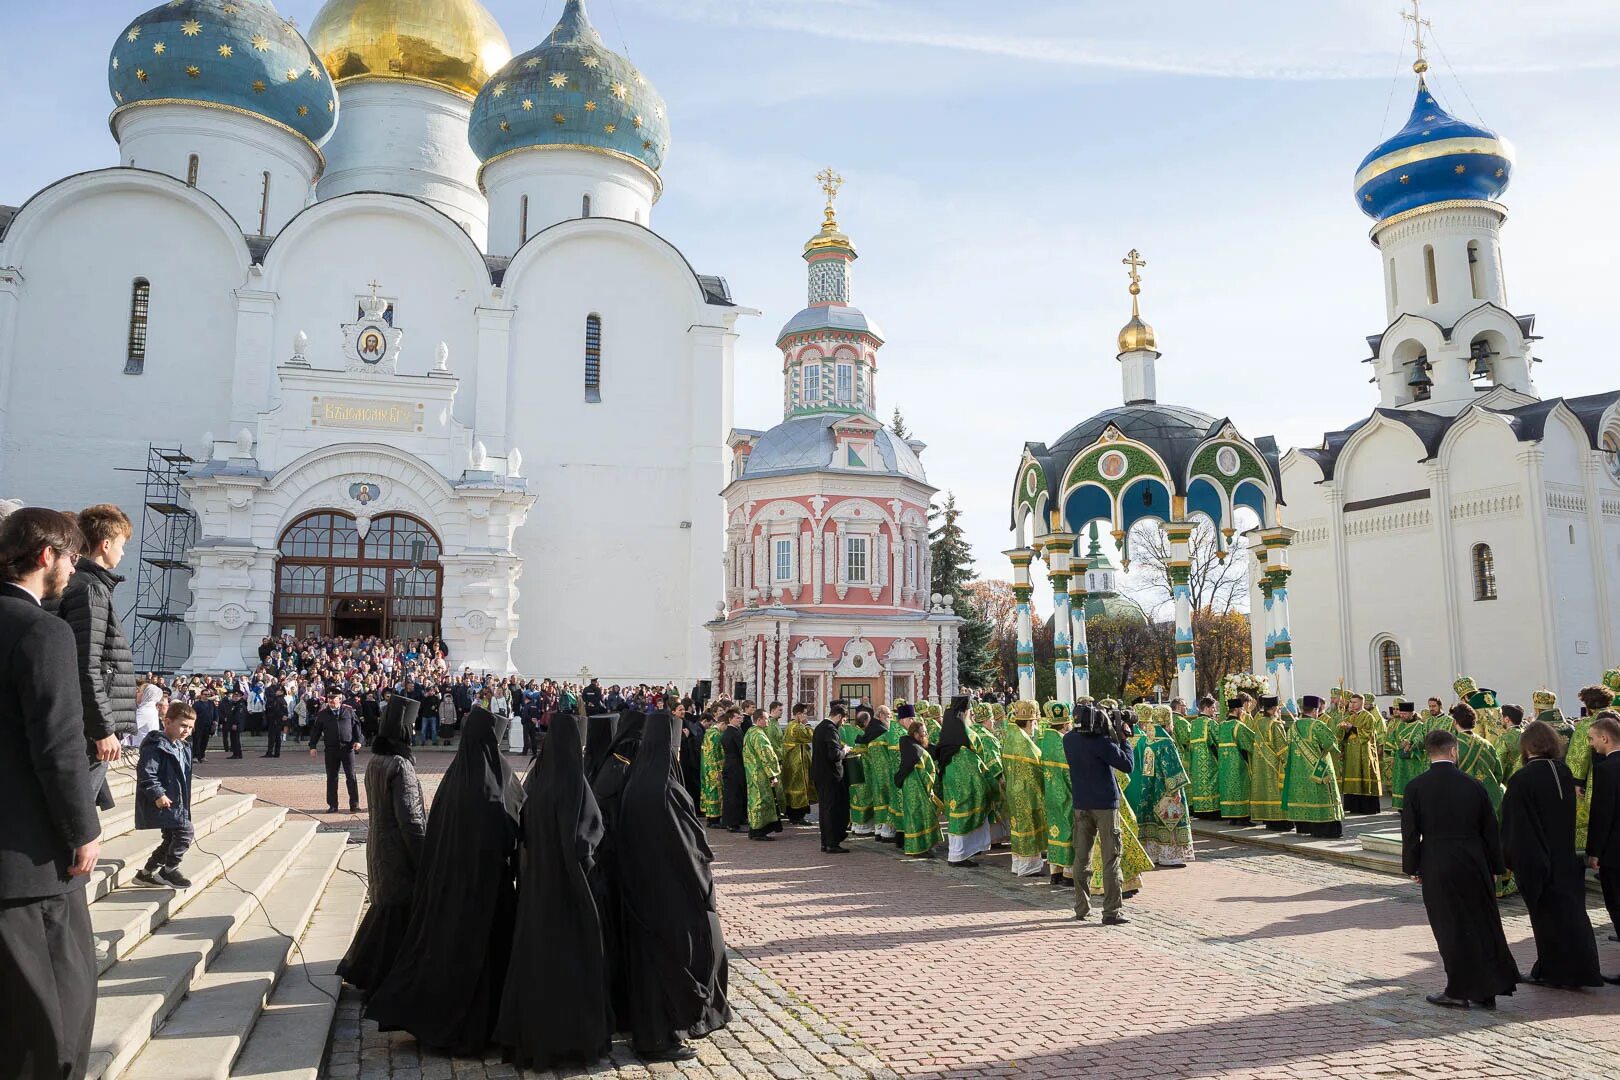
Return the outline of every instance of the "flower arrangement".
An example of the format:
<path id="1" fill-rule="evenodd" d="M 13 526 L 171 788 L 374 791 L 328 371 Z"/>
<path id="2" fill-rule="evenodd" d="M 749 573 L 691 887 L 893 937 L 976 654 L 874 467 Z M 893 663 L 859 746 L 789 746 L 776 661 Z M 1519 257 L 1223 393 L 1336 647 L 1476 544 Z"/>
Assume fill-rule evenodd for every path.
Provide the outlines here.
<path id="1" fill-rule="evenodd" d="M 1233 699 L 1240 692 L 1246 692 L 1257 700 L 1264 696 L 1269 696 L 1271 692 L 1271 685 L 1267 676 L 1246 672 L 1227 674 L 1222 680 L 1220 697 L 1222 702 Z"/>

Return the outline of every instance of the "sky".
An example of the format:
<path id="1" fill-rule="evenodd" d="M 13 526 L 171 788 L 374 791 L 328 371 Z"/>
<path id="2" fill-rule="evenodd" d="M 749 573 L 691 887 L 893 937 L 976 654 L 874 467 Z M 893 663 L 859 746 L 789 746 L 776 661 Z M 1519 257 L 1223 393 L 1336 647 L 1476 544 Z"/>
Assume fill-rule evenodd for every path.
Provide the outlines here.
<path id="1" fill-rule="evenodd" d="M 881 417 L 900 406 L 934 484 L 955 493 L 981 575 L 1006 578 L 1011 486 L 1024 442 L 1055 442 L 1069 427 L 1122 400 L 1115 337 L 1130 313 L 1123 256 L 1134 247 L 1146 258 L 1141 310 L 1159 334 L 1158 399 L 1231 418 L 1244 433 L 1308 447 L 1376 406 L 1364 338 L 1384 329 L 1381 268 L 1350 187 L 1363 154 L 1404 122 L 1414 95 L 1411 36 L 1397 0 L 831 0 L 590 0 L 591 15 L 607 46 L 628 54 L 667 99 L 673 138 L 652 223 L 702 272 L 725 275 L 738 303 L 763 312 L 739 324 L 735 425 L 763 429 L 780 419 L 782 390 L 775 331 L 806 302 L 802 244 L 819 228 L 821 200 L 814 173 L 830 164 L 846 178 L 837 216 L 858 247 L 853 300 L 887 332 L 877 381 Z M 1434 23 L 1431 86 L 1449 111 L 1503 133 L 1518 152 L 1502 248 L 1512 310 L 1538 315 L 1543 396 L 1600 392 L 1620 381 L 1611 353 L 1620 226 L 1611 194 L 1620 171 L 1620 10 L 1609 0 L 1426 0 L 1422 13 Z M 142 0 L 82 0 L 71 7 L 6 2 L 8 61 L 0 67 L 0 203 L 17 204 L 55 178 L 117 160 L 107 127 L 106 53 Z M 517 52 L 536 44 L 560 15 L 564 0 L 486 0 Z M 279 11 L 308 27 L 318 0 L 278 0 Z"/>

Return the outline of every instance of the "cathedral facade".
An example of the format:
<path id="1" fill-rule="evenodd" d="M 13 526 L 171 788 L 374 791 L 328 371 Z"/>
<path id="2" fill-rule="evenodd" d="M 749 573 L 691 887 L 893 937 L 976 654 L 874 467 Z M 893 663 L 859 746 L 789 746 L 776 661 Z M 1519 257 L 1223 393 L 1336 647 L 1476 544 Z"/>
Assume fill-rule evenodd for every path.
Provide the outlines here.
<path id="1" fill-rule="evenodd" d="M 1320 690 L 1338 681 L 1382 697 L 1450 697 L 1454 679 L 1467 674 L 1508 701 L 1527 701 L 1537 689 L 1552 689 L 1569 701 L 1620 655 L 1620 391 L 1570 398 L 1544 396 L 1537 381 L 1536 322 L 1508 298 L 1501 233 L 1508 210 L 1497 200 L 1511 179 L 1513 152 L 1496 133 L 1448 114 L 1428 87 L 1421 54 L 1413 108 L 1406 126 L 1367 155 L 1354 178 L 1357 204 L 1373 221 L 1370 237 L 1383 271 L 1386 324 L 1367 340 L 1379 404 L 1314 447 L 1291 450 L 1280 462 L 1293 544 L 1288 549 L 1294 588 L 1291 653 L 1301 684 Z M 1265 629 L 1255 620 L 1256 655 Z M 1255 586 L 1254 611 L 1265 602 Z"/>
<path id="2" fill-rule="evenodd" d="M 930 485 L 920 459 L 925 443 L 897 435 L 877 420 L 877 355 L 885 340 L 876 322 L 850 302 L 855 245 L 838 227 L 832 202 L 841 180 L 829 171 L 821 174 L 828 198 L 822 229 L 804 246 L 809 282 L 807 306 L 785 324 L 776 341 L 783 354 L 784 420 L 768 430 L 738 429 L 731 433 L 731 481 L 726 487 L 726 582 L 711 623 L 711 678 L 717 691 L 760 702 L 806 703 L 817 717 L 835 700 L 860 700 L 875 704 L 948 698 L 957 692 L 957 618 L 948 599 L 930 591 L 929 504 L 937 489 Z"/>
<path id="3" fill-rule="evenodd" d="M 477 0 L 330 0 L 305 36 L 266 0 L 178 0 L 137 16 L 117 34 L 107 65 L 118 164 L 77 173 L 0 212 L 0 490 L 28 501 L 71 507 L 111 500 L 139 518 L 149 445 L 176 450 L 197 532 L 185 555 L 186 668 L 240 667 L 267 634 L 443 635 L 459 668 L 690 682 L 710 668 L 704 613 L 719 592 L 734 323 L 741 313 L 722 278 L 700 274 L 651 226 L 670 129 L 665 103 L 642 73 L 603 45 L 580 0 L 570 0 L 543 43 L 517 56 Z"/>

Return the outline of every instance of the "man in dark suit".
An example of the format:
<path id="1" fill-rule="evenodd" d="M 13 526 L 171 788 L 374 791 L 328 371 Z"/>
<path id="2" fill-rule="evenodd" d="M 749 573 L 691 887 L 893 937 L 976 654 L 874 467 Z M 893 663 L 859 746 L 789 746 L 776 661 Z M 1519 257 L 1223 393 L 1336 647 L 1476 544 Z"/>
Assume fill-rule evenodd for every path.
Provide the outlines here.
<path id="1" fill-rule="evenodd" d="M 834 716 L 821 719 L 813 732 L 809 772 L 817 792 L 821 847 L 822 853 L 835 854 L 848 853 L 849 849 L 842 845 L 848 834 L 850 810 L 850 794 L 844 766 L 845 748 L 842 742 L 839 723 L 845 712 L 843 705 L 833 705 Z"/>
<path id="2" fill-rule="evenodd" d="M 1505 938 L 1495 894 L 1495 880 L 1505 869 L 1496 814 L 1483 784 L 1457 767 L 1458 744 L 1454 733 L 1439 727 L 1424 738 L 1431 768 L 1407 782 L 1402 810 L 1403 870 L 1422 886 L 1423 901 L 1447 976 L 1445 991 L 1426 996 L 1431 1005 L 1467 1009 L 1472 1003 L 1494 1010 L 1498 994 L 1512 994 L 1520 975 Z"/>
<path id="3" fill-rule="evenodd" d="M 217 729 L 219 710 L 214 691 L 211 685 L 204 683 L 193 703 L 196 719 L 192 735 L 193 761 L 201 761 L 205 759 L 210 739 Z"/>
<path id="4" fill-rule="evenodd" d="M 1615 934 L 1620 935 L 1620 719 L 1614 712 L 1606 710 L 1598 714 L 1589 728 L 1588 739 L 1592 754 L 1590 819 L 1586 852 L 1589 865 L 1597 871 L 1603 897 Z M 1620 984 L 1620 974 L 1603 977 L 1607 982 Z"/>
<path id="5" fill-rule="evenodd" d="M 362 733 L 353 708 L 344 703 L 344 694 L 335 691 L 316 717 L 310 742 L 310 756 L 314 757 L 322 740 L 326 742 L 327 813 L 337 813 L 338 775 L 340 767 L 345 775 L 349 800 L 349 813 L 359 813 L 359 795 L 355 767 L 355 756 L 362 744 Z"/>
<path id="6" fill-rule="evenodd" d="M 219 707 L 219 728 L 224 749 L 228 751 L 228 757 L 235 759 L 242 759 L 241 735 L 247 716 L 245 693 L 233 683 L 229 683 L 230 691 Z"/>
<path id="7" fill-rule="evenodd" d="M 5 792 L 5 828 L 0 830 L 0 1002 L 0 1077 L 82 1077 L 86 1072 L 95 1013 L 96 959 L 84 883 L 98 858 L 100 825 L 86 775 L 84 715 L 74 634 L 69 625 L 40 606 L 62 594 L 84 540 L 73 518 L 50 509 L 27 507 L 11 513 L 0 530 L 0 789 Z"/>

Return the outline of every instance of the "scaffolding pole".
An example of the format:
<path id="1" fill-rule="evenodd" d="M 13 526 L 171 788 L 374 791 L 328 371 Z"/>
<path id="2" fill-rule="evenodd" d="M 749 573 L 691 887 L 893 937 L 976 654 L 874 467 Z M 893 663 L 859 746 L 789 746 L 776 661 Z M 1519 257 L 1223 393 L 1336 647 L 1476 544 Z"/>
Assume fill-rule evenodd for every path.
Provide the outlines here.
<path id="1" fill-rule="evenodd" d="M 132 621 L 131 647 L 137 671 L 172 673 L 190 653 L 189 633 L 184 624 L 185 604 L 181 600 L 193 568 L 185 559 L 196 537 L 197 518 L 188 505 L 181 482 L 186 470 L 196 461 L 179 448 L 149 445 L 146 465 L 143 472 L 143 496 L 136 598 L 126 617 Z"/>

